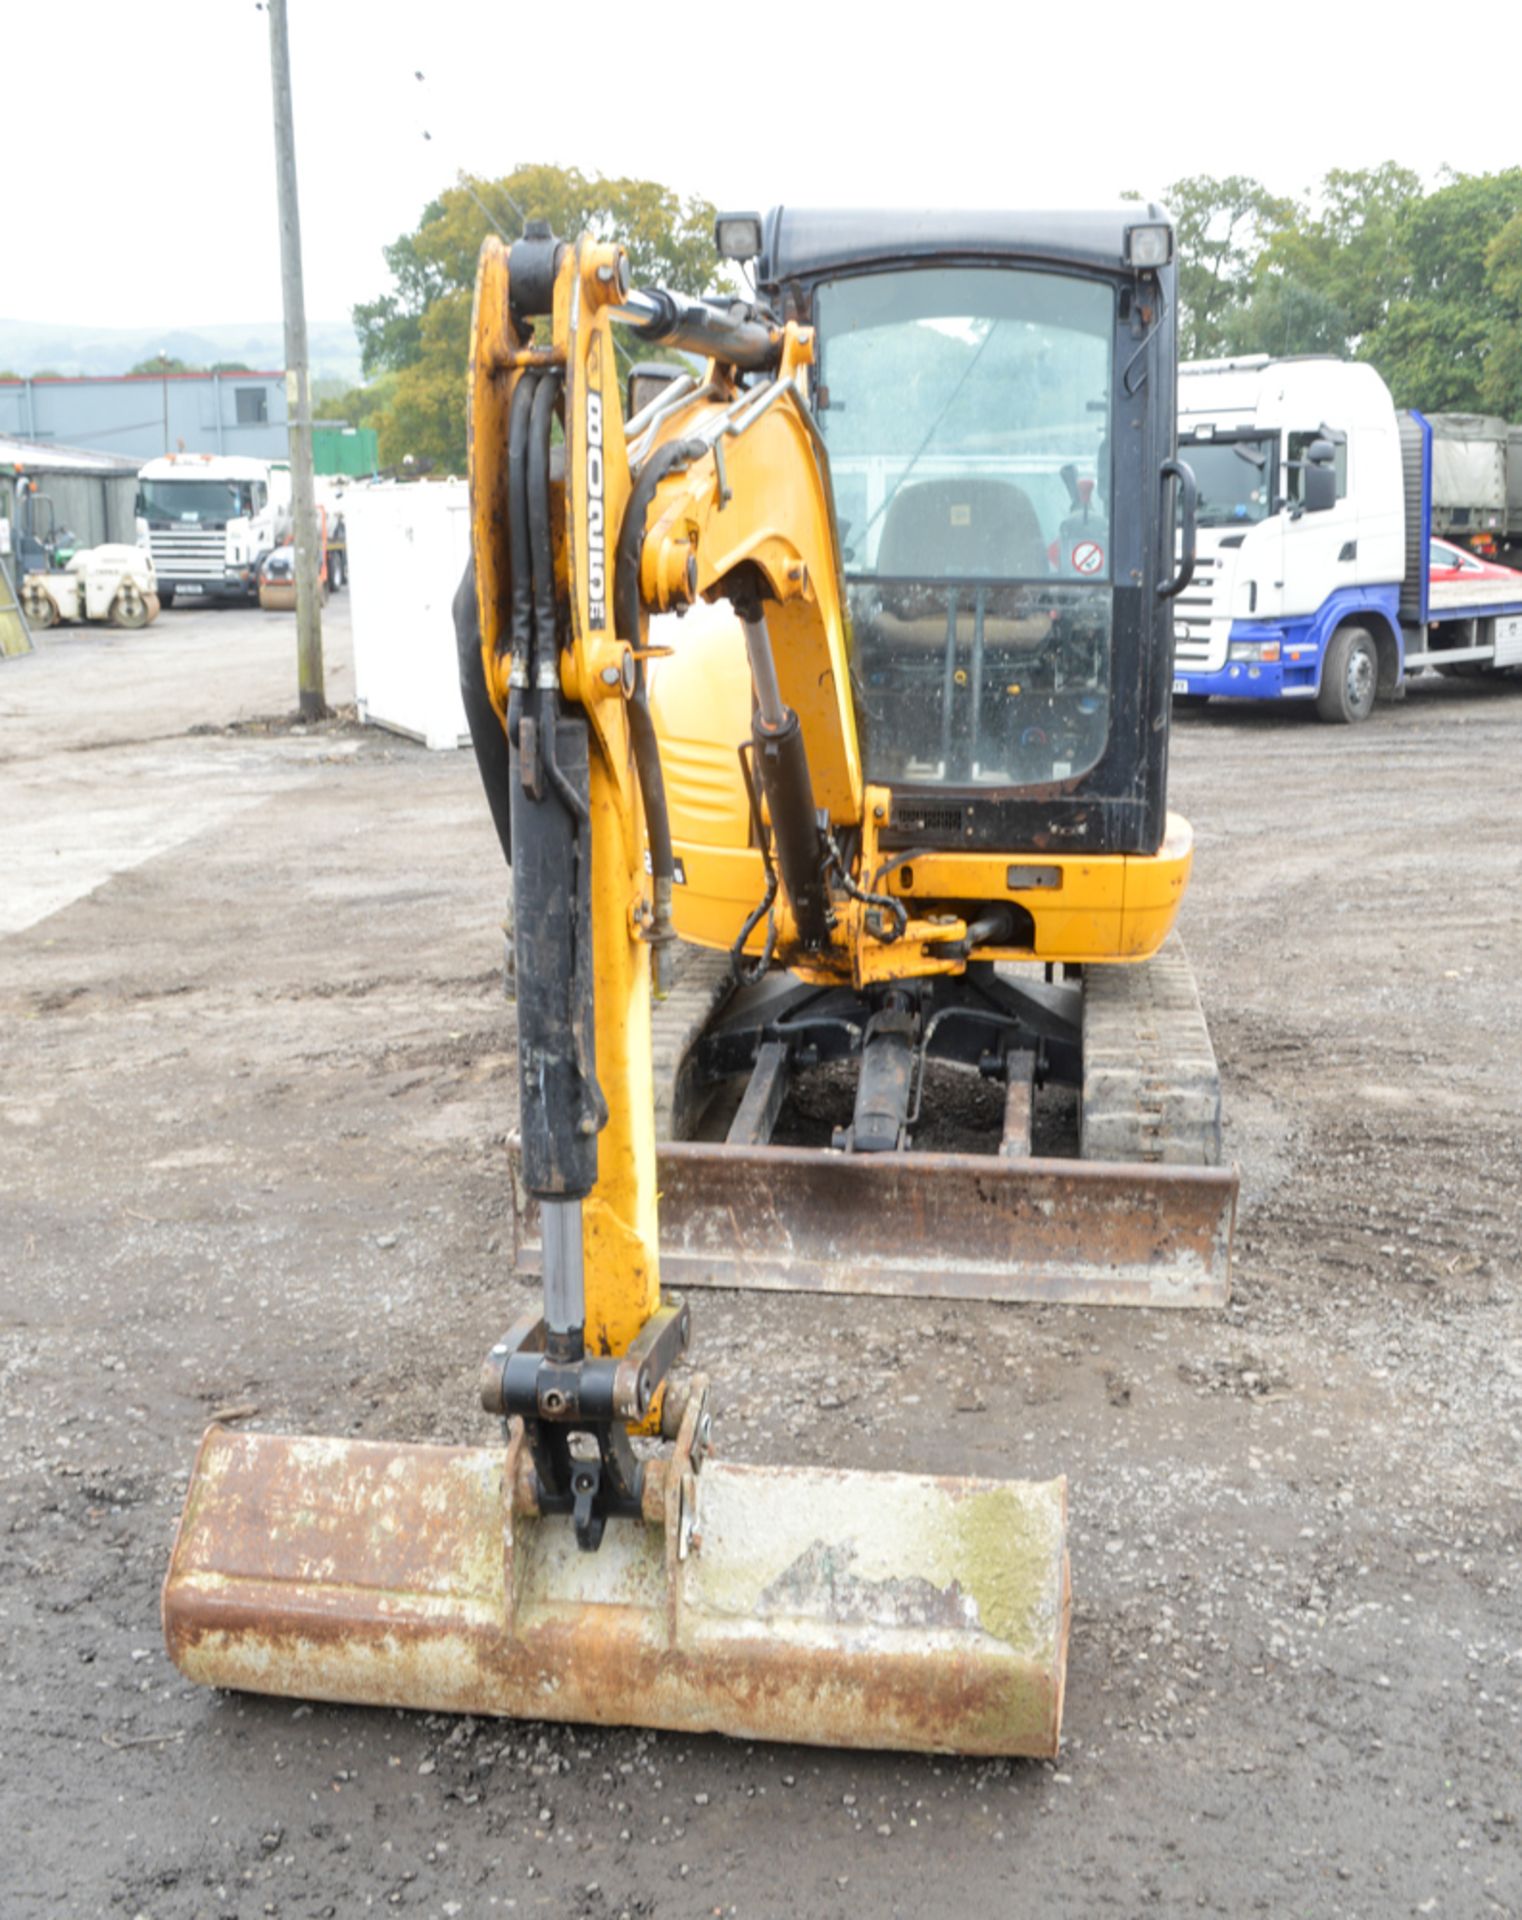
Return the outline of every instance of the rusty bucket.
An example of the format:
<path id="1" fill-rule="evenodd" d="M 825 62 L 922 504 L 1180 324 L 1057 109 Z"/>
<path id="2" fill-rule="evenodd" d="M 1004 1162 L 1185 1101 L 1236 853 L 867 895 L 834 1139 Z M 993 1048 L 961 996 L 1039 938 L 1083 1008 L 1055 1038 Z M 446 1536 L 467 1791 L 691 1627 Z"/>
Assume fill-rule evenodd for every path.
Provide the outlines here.
<path id="1" fill-rule="evenodd" d="M 1036 1483 L 693 1462 L 690 1424 L 674 1455 L 647 1463 L 644 1519 L 610 1523 L 599 1552 L 578 1553 L 569 1517 L 538 1515 L 519 1429 L 505 1447 L 444 1447 L 208 1430 L 197 1459 L 164 1591 L 165 1636 L 174 1662 L 194 1682 L 323 1700 L 665 1729 L 850 1747 L 1050 1757 L 1059 1745 L 1069 1613 L 1064 1480 Z"/>

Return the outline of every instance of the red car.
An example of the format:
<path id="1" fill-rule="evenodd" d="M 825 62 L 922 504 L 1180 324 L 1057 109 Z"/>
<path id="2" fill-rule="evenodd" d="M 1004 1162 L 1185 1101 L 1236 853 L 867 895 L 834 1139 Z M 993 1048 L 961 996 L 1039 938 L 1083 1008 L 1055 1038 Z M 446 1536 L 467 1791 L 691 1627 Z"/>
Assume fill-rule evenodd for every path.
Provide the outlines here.
<path id="1" fill-rule="evenodd" d="M 1434 539 L 1429 542 L 1429 578 L 1432 603 L 1437 606 L 1512 604 L 1522 604 L 1522 572 L 1486 560 L 1446 541 Z"/>

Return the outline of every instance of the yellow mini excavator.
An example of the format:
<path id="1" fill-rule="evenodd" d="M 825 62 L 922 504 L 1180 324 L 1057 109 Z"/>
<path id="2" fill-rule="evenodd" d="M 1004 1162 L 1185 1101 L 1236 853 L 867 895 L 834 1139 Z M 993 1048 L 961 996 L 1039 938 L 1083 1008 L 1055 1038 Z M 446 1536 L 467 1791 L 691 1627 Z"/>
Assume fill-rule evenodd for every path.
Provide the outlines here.
<path id="1" fill-rule="evenodd" d="M 481 1393 L 503 1439 L 467 1448 L 209 1431 L 198 1456 L 164 1594 L 166 1639 L 181 1670 L 207 1684 L 330 1699 L 908 1749 L 1051 1755 L 1059 1742 L 1069 1612 L 1064 1484 L 741 1466 L 710 1457 L 706 1381 L 686 1365 L 691 1307 L 662 1297 L 661 1273 L 684 1282 L 1179 1305 L 1224 1299 L 1236 1181 L 1221 1165 L 1216 1069 L 1173 927 L 1192 859 L 1189 827 L 1165 810 L 1173 596 L 1193 567 L 1193 479 L 1174 458 L 1173 231 L 1159 208 L 1080 215 L 803 213 L 721 217 L 719 251 L 751 273 L 754 298 L 697 300 L 631 288 L 624 249 L 591 237 L 566 245 L 541 226 L 482 250 L 471 341 L 471 474 L 481 669 L 502 776 L 488 791 L 511 850 L 517 938 L 519 1266 L 541 1275 L 542 1297 L 489 1351 Z M 992 1151 L 918 1146 L 946 1072 L 995 1093 Z M 696 357 L 695 366 L 637 370 L 650 395 L 623 394 L 615 334 Z M 1077 1153 L 1032 1156 L 1043 1103 L 1066 1091 Z M 826 1139 L 808 1139 L 802 1086 L 821 1075 L 847 1091 Z"/>

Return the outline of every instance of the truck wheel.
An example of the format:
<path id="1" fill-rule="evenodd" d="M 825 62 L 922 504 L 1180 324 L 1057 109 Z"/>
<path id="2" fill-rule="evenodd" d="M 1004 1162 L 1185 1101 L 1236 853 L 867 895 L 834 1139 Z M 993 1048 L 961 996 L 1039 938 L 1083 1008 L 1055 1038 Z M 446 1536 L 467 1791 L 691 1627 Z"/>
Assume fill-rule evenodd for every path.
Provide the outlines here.
<path id="1" fill-rule="evenodd" d="M 340 553 L 330 552 L 328 558 L 329 589 L 336 594 L 344 588 L 346 578 L 344 557 Z"/>
<path id="2" fill-rule="evenodd" d="M 1318 716 L 1324 721 L 1342 724 L 1362 723 L 1372 714 L 1377 695 L 1379 670 L 1377 650 L 1372 636 L 1360 627 L 1344 627 L 1336 633 L 1327 649 L 1317 701 Z"/>

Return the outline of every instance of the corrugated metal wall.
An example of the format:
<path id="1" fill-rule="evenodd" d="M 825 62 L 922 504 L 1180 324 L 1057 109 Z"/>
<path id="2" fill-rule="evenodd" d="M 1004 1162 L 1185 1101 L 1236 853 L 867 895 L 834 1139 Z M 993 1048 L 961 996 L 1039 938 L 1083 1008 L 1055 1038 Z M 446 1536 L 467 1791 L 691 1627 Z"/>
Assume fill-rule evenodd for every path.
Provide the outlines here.
<path id="1" fill-rule="evenodd" d="M 56 528 L 72 530 L 77 548 L 85 548 L 107 543 L 132 544 L 135 540 L 135 503 L 138 482 L 132 474 L 104 476 L 56 474 L 37 474 L 39 491 L 52 500 Z"/>

